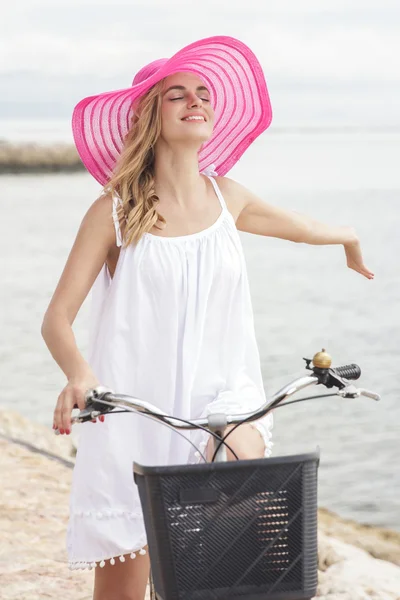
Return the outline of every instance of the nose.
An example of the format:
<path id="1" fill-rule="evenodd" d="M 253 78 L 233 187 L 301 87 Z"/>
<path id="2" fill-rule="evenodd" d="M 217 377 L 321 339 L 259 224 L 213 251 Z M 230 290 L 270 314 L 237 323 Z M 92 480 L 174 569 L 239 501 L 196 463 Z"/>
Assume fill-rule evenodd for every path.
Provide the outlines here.
<path id="1" fill-rule="evenodd" d="M 188 95 L 188 102 L 187 104 L 189 108 L 198 107 L 202 106 L 202 100 L 196 94 L 192 93 Z"/>

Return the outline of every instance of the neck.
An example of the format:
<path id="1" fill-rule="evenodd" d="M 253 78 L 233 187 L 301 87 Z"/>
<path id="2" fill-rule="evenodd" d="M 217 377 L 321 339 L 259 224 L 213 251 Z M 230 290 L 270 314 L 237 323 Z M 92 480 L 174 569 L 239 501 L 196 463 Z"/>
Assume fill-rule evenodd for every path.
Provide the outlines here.
<path id="1" fill-rule="evenodd" d="M 198 159 L 198 148 L 188 148 L 187 146 L 178 148 L 156 148 L 155 159 L 155 190 L 161 202 L 170 202 L 186 208 L 198 196 L 200 188 L 205 187 L 205 183 L 199 172 Z"/>

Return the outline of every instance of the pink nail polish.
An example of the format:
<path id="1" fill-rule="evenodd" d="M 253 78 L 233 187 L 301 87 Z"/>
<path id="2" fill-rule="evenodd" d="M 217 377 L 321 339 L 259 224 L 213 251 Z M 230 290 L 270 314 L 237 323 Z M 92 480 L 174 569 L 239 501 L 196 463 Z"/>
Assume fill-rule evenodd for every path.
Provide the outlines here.
<path id="1" fill-rule="evenodd" d="M 70 429 L 67 429 L 66 432 L 67 436 L 68 435 L 71 433 Z"/>
<path id="2" fill-rule="evenodd" d="M 64 429 L 60 429 L 59 432 L 60 430 L 60 434 L 64 434 Z"/>
<path id="3" fill-rule="evenodd" d="M 103 422 L 104 422 L 105 416 L 103 415 L 102 414 L 99 418 L 100 421 Z"/>

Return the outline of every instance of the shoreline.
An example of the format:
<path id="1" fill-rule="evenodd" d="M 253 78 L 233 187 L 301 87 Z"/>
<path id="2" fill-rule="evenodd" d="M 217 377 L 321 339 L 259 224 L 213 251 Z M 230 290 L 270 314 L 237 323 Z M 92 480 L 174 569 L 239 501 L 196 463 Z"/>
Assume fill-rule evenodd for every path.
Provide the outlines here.
<path id="1" fill-rule="evenodd" d="M 30 421 L 18 413 L 10 410 L 0 409 L 0 475 L 2 482 L 2 501 L 0 505 L 0 517 L 2 534 L 1 557 L 2 600 L 12 600 L 17 596 L 29 600 L 38 600 L 44 596 L 53 600 L 62 596 L 64 600 L 90 600 L 93 574 L 89 571 L 71 573 L 67 567 L 65 537 L 69 506 L 69 497 L 75 449 L 74 439 L 55 435 L 50 428 Z M 318 592 L 316 598 L 323 600 L 400 600 L 400 532 L 371 525 L 361 524 L 349 519 L 345 519 L 325 508 L 318 508 Z"/>
<path id="2" fill-rule="evenodd" d="M 63 464 L 68 468 L 73 469 L 74 465 L 77 444 L 73 434 L 69 436 L 55 436 L 51 429 L 42 424 L 31 421 L 18 412 L 0 406 L 0 438 L 9 443 L 17 444 L 31 452 L 40 454 Z M 340 529 L 344 538 L 349 539 L 348 531 L 367 533 L 376 535 L 383 540 L 394 542 L 398 547 L 399 556 L 393 561 L 400 566 L 400 530 L 359 521 L 351 518 L 343 517 L 329 508 L 318 506 L 319 517 L 326 531 L 331 531 L 333 526 L 340 523 Z"/>
<path id="3" fill-rule="evenodd" d="M 39 174 L 61 172 L 74 172 L 85 171 L 85 168 L 80 158 L 74 145 L 67 143 L 53 143 L 49 144 L 31 143 L 15 143 L 4 141 L 0 141 L 0 175 L 5 174 Z"/>
<path id="4" fill-rule="evenodd" d="M 15 141 L 5 138 L 0 138 L 0 175 L 38 174 L 57 173 L 70 173 L 86 171 L 73 142 L 69 141 Z M 314 139 L 325 135 L 338 137 L 342 135 L 349 136 L 374 136 L 399 135 L 400 127 L 395 125 L 388 127 L 368 128 L 355 126 L 317 127 L 303 126 L 275 127 L 268 134 L 284 140 L 285 136 L 305 137 L 310 136 Z"/>

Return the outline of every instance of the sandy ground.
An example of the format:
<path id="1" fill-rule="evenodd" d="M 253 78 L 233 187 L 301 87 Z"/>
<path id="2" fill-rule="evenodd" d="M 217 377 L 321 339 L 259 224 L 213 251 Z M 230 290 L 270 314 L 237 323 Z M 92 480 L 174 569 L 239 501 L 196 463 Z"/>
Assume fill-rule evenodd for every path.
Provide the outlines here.
<path id="1" fill-rule="evenodd" d="M 93 571 L 68 571 L 65 547 L 65 533 L 68 516 L 68 499 L 72 470 L 56 461 L 0 439 L 0 467 L 2 486 L 0 510 L 0 583 L 2 600 L 37 600 L 48 599 L 79 600 L 91 600 L 92 594 Z"/>
<path id="2" fill-rule="evenodd" d="M 57 438 L 45 427 L 30 423 L 15 413 L 0 411 L 0 473 L 1 483 L 0 510 L 0 595 L 2 600 L 40 600 L 45 599 L 88 600 L 92 598 L 93 571 L 68 571 L 65 546 L 65 537 L 68 514 L 68 504 L 73 462 L 71 440 Z M 318 599 L 326 600 L 400 600 L 400 533 L 347 521 L 321 508 L 319 514 L 319 580 Z M 34 450 L 33 442 L 43 450 L 61 457 L 57 460 Z M 27 446 L 12 442 L 10 437 L 26 441 Z"/>

